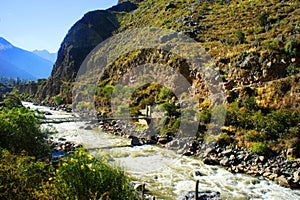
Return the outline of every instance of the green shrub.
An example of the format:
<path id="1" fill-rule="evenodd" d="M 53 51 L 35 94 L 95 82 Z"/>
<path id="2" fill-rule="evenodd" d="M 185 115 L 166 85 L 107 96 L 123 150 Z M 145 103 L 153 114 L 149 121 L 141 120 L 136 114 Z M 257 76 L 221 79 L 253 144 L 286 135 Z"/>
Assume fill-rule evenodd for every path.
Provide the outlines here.
<path id="1" fill-rule="evenodd" d="M 62 104 L 63 103 L 63 99 L 61 95 L 58 95 L 54 97 L 54 102 L 57 106 Z"/>
<path id="2" fill-rule="evenodd" d="M 274 110 L 268 114 L 266 119 L 265 122 L 265 129 L 266 131 L 269 135 L 269 139 L 273 140 L 277 139 L 281 137 L 284 137 L 289 130 L 289 127 L 291 127 L 294 125 L 296 125 L 296 122 L 294 122 L 293 115 L 293 113 L 287 110 Z"/>
<path id="3" fill-rule="evenodd" d="M 288 76 L 294 75 L 300 73 L 300 65 L 296 63 L 292 63 L 286 68 L 286 72 Z"/>
<path id="4" fill-rule="evenodd" d="M 245 34 L 242 30 L 238 30 L 234 33 L 236 34 L 234 34 L 238 41 L 238 43 L 243 44 L 241 43 L 245 43 L 246 39 Z"/>
<path id="5" fill-rule="evenodd" d="M 34 112 L 27 109 L 23 107 L 21 108 L 17 108 L 9 109 L 4 107 L 0 107 L 0 147 L 8 150 L 14 153 L 22 153 L 20 152 L 25 151 L 30 155 L 38 157 L 42 157 L 48 154 L 48 145 L 45 144 L 46 133 L 42 132 L 39 128 L 38 124 L 39 120 L 35 117 Z"/>
<path id="6" fill-rule="evenodd" d="M 251 152 L 256 154 L 263 155 L 267 154 L 269 150 L 268 146 L 265 144 L 261 142 L 255 142 L 251 148 Z"/>
<path id="7" fill-rule="evenodd" d="M 268 22 L 268 14 L 264 12 L 265 13 L 260 13 L 257 18 L 257 21 L 260 26 L 266 26 Z"/>
<path id="8" fill-rule="evenodd" d="M 57 195 L 61 199 L 129 199 L 136 199 L 135 195 L 133 191 L 129 185 L 129 180 L 125 173 L 117 167 L 113 167 L 108 164 L 108 160 L 104 156 L 100 158 L 96 158 L 90 155 L 83 149 L 80 149 L 75 152 L 75 154 L 69 157 L 67 161 L 62 163 L 58 169 L 55 177 L 54 184 L 58 191 Z"/>
<path id="9" fill-rule="evenodd" d="M 289 40 L 285 43 L 284 48 L 285 52 L 291 57 L 299 57 L 300 55 L 300 40 L 295 39 L 291 39 Z"/>
<path id="10" fill-rule="evenodd" d="M 172 90 L 170 90 L 170 89 L 166 87 L 162 87 L 160 90 L 160 92 L 158 96 L 158 101 L 161 102 L 168 100 L 170 100 L 173 94 Z"/>
<path id="11" fill-rule="evenodd" d="M 204 108 L 200 113 L 199 115 L 200 121 L 201 122 L 206 124 L 210 122 L 212 113 L 211 114 L 211 110 L 207 108 Z"/>
<path id="12" fill-rule="evenodd" d="M 226 145 L 230 145 L 233 141 L 233 138 L 226 133 L 222 132 L 219 136 L 218 134 L 217 141 L 217 143 L 222 146 Z"/>
<path id="13" fill-rule="evenodd" d="M 241 106 L 246 108 L 248 112 L 249 111 L 253 111 L 252 110 L 256 111 L 258 110 L 258 106 L 257 104 L 254 96 L 249 97 L 245 98 L 241 104 Z"/>
<path id="14" fill-rule="evenodd" d="M 0 150 L 0 199 L 12 199 L 16 200 L 31 199 L 51 199 L 51 197 L 43 190 L 50 187 L 50 185 L 47 186 L 46 181 L 52 176 L 51 171 L 51 167 L 47 163 L 43 162 L 36 161 L 33 157 L 22 155 L 17 156 L 12 154 L 6 150 Z"/>
<path id="15" fill-rule="evenodd" d="M 16 108 L 22 107 L 22 103 L 20 99 L 20 98 L 15 95 L 11 94 L 9 94 L 9 96 L 8 94 L 4 100 L 4 103 L 6 107 L 11 108 L 9 109 L 13 108 L 18 107 Z"/>
<path id="16" fill-rule="evenodd" d="M 255 31 L 255 33 L 259 34 L 264 33 L 265 33 L 266 30 L 265 27 L 258 27 Z"/>
<path id="17" fill-rule="evenodd" d="M 250 142 L 261 142 L 266 141 L 266 134 L 265 132 L 261 132 L 254 130 L 249 130 L 245 135 L 245 139 Z"/>
<path id="18" fill-rule="evenodd" d="M 177 108 L 174 103 L 164 102 L 166 103 L 164 103 L 159 106 L 162 106 L 164 110 L 168 113 L 169 116 L 178 116 L 179 114 L 178 110 L 177 109 Z"/>
<path id="19" fill-rule="evenodd" d="M 280 51 L 282 48 L 282 44 L 283 46 L 282 42 L 281 42 L 277 39 L 273 39 L 271 40 L 265 40 L 264 43 L 265 46 L 268 50 L 273 51 Z"/>
<path id="20" fill-rule="evenodd" d="M 226 116 L 225 122 L 225 126 L 233 125 L 234 126 L 238 126 L 239 122 L 238 120 L 239 116 L 239 107 L 238 102 L 234 101 L 236 102 L 233 102 L 227 105 Z"/>

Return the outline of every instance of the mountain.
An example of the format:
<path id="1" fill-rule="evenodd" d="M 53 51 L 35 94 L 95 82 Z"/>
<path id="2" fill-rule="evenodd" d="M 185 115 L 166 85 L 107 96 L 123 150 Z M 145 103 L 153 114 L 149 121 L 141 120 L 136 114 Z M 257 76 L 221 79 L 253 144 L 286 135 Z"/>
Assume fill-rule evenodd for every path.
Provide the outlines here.
<path id="1" fill-rule="evenodd" d="M 14 78 L 18 77 L 24 79 L 35 80 L 41 78 L 48 78 L 51 72 L 53 64 L 52 62 L 42 58 L 38 56 L 33 53 L 14 46 L 4 38 L 0 37 L 0 75 Z"/>
<path id="2" fill-rule="evenodd" d="M 221 75 L 227 90 L 229 100 L 233 101 L 237 98 L 243 99 L 251 93 L 256 93 L 260 105 L 267 107 L 298 107 L 297 98 L 290 98 L 289 92 L 294 93 L 294 91 L 285 91 L 279 94 L 275 87 L 280 84 L 287 84 L 285 78 L 300 72 L 299 65 L 299 32 L 299 27 L 292 25 L 297 23 L 300 10 L 299 5 L 292 1 L 267 3 L 261 2 L 249 3 L 236 1 L 205 1 L 177 2 L 141 0 L 124 1 L 120 0 L 118 5 L 104 11 L 93 11 L 88 13 L 72 26 L 62 43 L 58 53 L 58 57 L 51 75 L 43 90 L 37 94 L 40 99 L 61 95 L 70 104 L 72 83 L 83 60 L 94 47 L 102 41 L 111 36 L 116 32 L 135 28 L 152 27 L 163 27 L 183 33 L 197 41 L 207 52 L 211 57 Z M 152 56 L 139 54 L 137 59 L 146 61 Z M 289 87 L 296 91 L 297 85 Z M 129 57 L 126 63 L 132 63 Z M 199 85 L 195 87 L 203 87 Z"/>
<path id="3" fill-rule="evenodd" d="M 54 64 L 56 60 L 57 56 L 57 53 L 51 53 L 46 50 L 35 50 L 31 52 L 33 53 L 44 59 L 45 59 L 53 63 Z"/>
<path id="4" fill-rule="evenodd" d="M 71 92 L 69 83 L 71 82 L 70 80 L 74 81 L 78 70 L 81 64 L 85 58 L 88 53 L 97 45 L 112 35 L 113 32 L 118 29 L 119 23 L 116 16 L 113 12 L 97 10 L 98 11 L 93 11 L 86 14 L 77 22 L 73 25 L 64 39 L 58 52 L 58 56 L 51 75 L 47 83 L 43 88 L 38 94 L 38 98 L 42 99 L 48 96 L 52 97 L 61 93 L 65 93 L 64 96 L 71 96 L 70 92 Z M 67 101 L 70 102 L 71 98 Z"/>

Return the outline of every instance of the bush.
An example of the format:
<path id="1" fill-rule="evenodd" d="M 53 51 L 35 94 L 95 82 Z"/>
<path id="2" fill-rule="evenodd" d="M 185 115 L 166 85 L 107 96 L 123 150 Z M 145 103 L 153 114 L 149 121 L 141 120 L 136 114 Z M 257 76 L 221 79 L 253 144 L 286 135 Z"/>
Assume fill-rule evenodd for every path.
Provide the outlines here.
<path id="1" fill-rule="evenodd" d="M 158 96 L 158 100 L 159 102 L 163 102 L 171 99 L 171 98 L 173 94 L 172 90 L 168 89 L 170 88 L 164 87 L 163 88 L 162 87 Z"/>
<path id="2" fill-rule="evenodd" d="M 203 124 L 207 124 L 210 123 L 212 114 L 210 109 L 206 108 L 204 108 L 199 114 L 200 122 L 205 123 Z"/>
<path id="3" fill-rule="evenodd" d="M 52 199 L 43 190 L 48 187 L 46 183 L 48 179 L 52 176 L 51 171 L 51 167 L 47 163 L 41 162 L 36 162 L 34 158 L 27 156 L 23 155 L 17 156 L 18 155 L 13 155 L 6 150 L 0 150 L 0 199 L 13 199 L 17 200 L 26 199 Z"/>
<path id="4" fill-rule="evenodd" d="M 300 55 L 300 40 L 295 39 L 292 39 L 288 40 L 285 44 L 284 49 L 287 54 L 291 57 L 299 57 Z"/>
<path id="5" fill-rule="evenodd" d="M 57 194 L 60 199 L 129 199 L 136 199 L 135 195 L 133 191 L 129 185 L 129 180 L 123 171 L 116 167 L 111 167 L 108 163 L 107 158 L 103 157 L 98 159 L 90 155 L 83 149 L 80 149 L 75 152 L 76 153 L 72 156 L 58 168 L 54 182 L 56 189 L 57 187 L 58 192 Z"/>
<path id="6" fill-rule="evenodd" d="M 13 108 L 18 107 L 16 108 L 22 107 L 22 103 L 20 99 L 20 98 L 15 95 L 11 94 L 9 94 L 9 96 L 8 94 L 4 100 L 4 103 L 6 107 L 11 108 L 9 109 Z"/>
<path id="7" fill-rule="evenodd" d="M 63 103 L 63 99 L 61 95 L 58 95 L 54 97 L 54 103 L 58 106 L 62 104 Z"/>
<path id="8" fill-rule="evenodd" d="M 241 106 L 245 107 L 247 110 L 248 111 L 253 111 L 251 110 L 256 111 L 258 110 L 258 106 L 257 104 L 254 96 L 249 97 L 245 98 L 241 104 Z"/>
<path id="9" fill-rule="evenodd" d="M 159 106 L 163 107 L 163 108 L 168 114 L 168 116 L 179 116 L 180 114 L 180 113 L 174 103 L 173 103 L 166 102 L 162 104 Z"/>
<path id="10" fill-rule="evenodd" d="M 222 146 L 226 145 L 230 145 L 233 141 L 233 138 L 226 133 L 222 132 L 219 136 L 218 134 L 217 141 L 217 143 Z"/>
<path id="11" fill-rule="evenodd" d="M 265 144 L 261 142 L 257 142 L 253 143 L 253 144 L 251 148 L 251 152 L 256 154 L 263 155 L 267 154 L 269 150 L 268 146 Z"/>
<path id="12" fill-rule="evenodd" d="M 235 36 L 240 44 L 245 43 L 246 39 L 245 37 L 245 33 L 241 30 L 237 30 L 235 33 Z"/>
<path id="13" fill-rule="evenodd" d="M 250 142 L 261 142 L 266 141 L 266 133 L 264 132 L 259 132 L 255 130 L 249 130 L 245 135 L 245 139 Z"/>
<path id="14" fill-rule="evenodd" d="M 257 21 L 260 26 L 266 26 L 268 22 L 268 14 L 264 12 L 264 13 L 259 14 L 257 18 Z"/>
<path id="15" fill-rule="evenodd" d="M 46 133 L 42 132 L 39 128 L 38 124 L 39 120 L 35 117 L 34 112 L 27 109 L 23 107 L 21 108 L 17 108 L 9 109 L 4 107 L 0 107 L 0 148 L 3 148 L 18 154 L 22 152 L 22 151 L 26 151 L 29 155 L 39 157 L 43 157 L 49 153 L 48 145 L 45 144 Z"/>

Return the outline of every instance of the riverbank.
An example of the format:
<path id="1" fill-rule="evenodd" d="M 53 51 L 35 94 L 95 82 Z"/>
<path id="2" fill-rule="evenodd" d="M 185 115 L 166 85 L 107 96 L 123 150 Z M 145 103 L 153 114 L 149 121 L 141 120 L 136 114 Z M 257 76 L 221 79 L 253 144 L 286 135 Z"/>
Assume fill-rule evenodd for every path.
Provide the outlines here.
<path id="1" fill-rule="evenodd" d="M 130 138 L 132 140 L 131 145 L 136 146 L 148 144 L 152 145 L 154 144 L 159 145 L 168 149 L 175 150 L 179 153 L 185 156 L 192 156 L 199 157 L 205 164 L 212 165 L 218 165 L 226 168 L 229 172 L 236 173 L 245 173 L 263 179 L 267 179 L 273 181 L 281 186 L 293 189 L 300 189 L 300 160 L 287 160 L 286 152 L 282 152 L 278 154 L 260 155 L 255 154 L 244 148 L 219 146 L 217 145 L 202 145 L 199 141 L 190 141 L 177 149 L 178 144 L 185 142 L 182 139 L 175 138 L 171 135 L 150 135 L 147 131 L 137 130 L 133 124 L 126 121 L 120 121 L 112 120 L 110 121 L 101 121 L 98 123 L 92 123 L 87 126 L 82 128 L 86 130 L 90 130 L 97 127 L 107 132 L 120 136 Z M 43 106 L 49 106 L 53 110 L 59 110 L 71 112 L 71 108 L 65 105 L 60 106 L 41 104 Z"/>
<path id="2" fill-rule="evenodd" d="M 53 124 L 49 124 L 51 128 L 56 129 L 55 138 L 64 138 L 69 141 L 81 144 L 95 156 L 100 152 L 106 153 L 109 157 L 110 162 L 114 163 L 122 167 L 133 179 L 137 183 L 145 183 L 145 187 L 156 196 L 168 200 L 173 200 L 177 198 L 186 191 L 191 191 L 195 189 L 195 181 L 200 180 L 200 191 L 211 190 L 220 192 L 222 199 L 287 199 L 298 199 L 300 195 L 299 191 L 281 187 L 273 182 L 268 180 L 248 175 L 244 173 L 230 173 L 222 167 L 217 166 L 205 165 L 198 156 L 183 156 L 183 153 L 191 154 L 190 145 L 186 144 L 182 149 L 173 149 L 178 140 L 170 136 L 158 137 L 153 135 L 151 140 L 151 134 L 139 129 L 125 121 L 106 121 L 94 123 L 86 122 L 73 122 Z M 44 111 L 49 111 L 53 115 L 47 115 L 46 118 L 61 118 L 75 115 L 72 113 L 68 113 L 61 111 L 51 111 L 49 107 L 42 107 L 29 105 L 30 107 Z M 143 145 L 148 142 L 152 143 L 160 141 L 159 145 Z M 132 138 L 136 138 L 140 144 L 133 144 Z M 198 155 L 198 152 L 192 155 Z"/>
<path id="3" fill-rule="evenodd" d="M 147 132 L 137 131 L 135 127 L 124 122 L 111 120 L 110 122 L 99 122 L 99 127 L 103 130 L 119 136 L 131 138 L 132 140 L 131 144 L 134 146 L 148 144 L 156 144 L 169 149 L 177 149 L 177 152 L 187 156 L 194 156 L 202 159 L 203 163 L 209 165 L 218 165 L 226 168 L 229 172 L 236 173 L 245 173 L 261 179 L 267 179 L 273 181 L 281 186 L 293 189 L 300 189 L 300 162 L 297 160 L 288 160 L 285 155 L 285 151 L 280 154 L 259 155 L 255 154 L 244 148 L 219 146 L 220 145 L 209 145 L 205 144 L 203 145 L 197 141 L 190 141 L 190 144 L 185 144 L 180 148 L 174 148 L 175 145 L 185 141 L 177 138 L 174 138 L 170 135 L 161 136 L 157 135 L 147 135 Z"/>

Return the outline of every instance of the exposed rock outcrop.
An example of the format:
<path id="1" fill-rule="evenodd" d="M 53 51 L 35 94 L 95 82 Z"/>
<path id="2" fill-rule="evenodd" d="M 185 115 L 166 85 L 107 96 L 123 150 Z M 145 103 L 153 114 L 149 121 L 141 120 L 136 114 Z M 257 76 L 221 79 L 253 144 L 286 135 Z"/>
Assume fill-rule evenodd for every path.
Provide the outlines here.
<path id="1" fill-rule="evenodd" d="M 42 100 L 61 94 L 63 96 L 65 103 L 71 103 L 71 82 L 75 80 L 78 71 L 83 61 L 90 51 L 96 46 L 103 41 L 111 36 L 114 31 L 118 29 L 119 23 L 116 16 L 113 12 L 97 10 L 85 14 L 83 18 L 74 24 L 63 41 L 60 48 L 58 53 L 58 57 L 53 69 L 51 75 L 46 84 L 38 93 L 37 97 Z"/>

